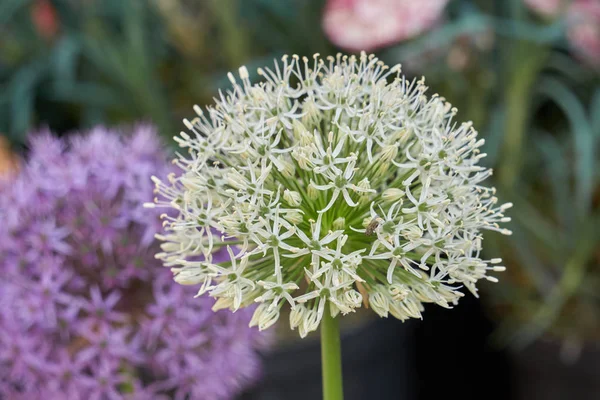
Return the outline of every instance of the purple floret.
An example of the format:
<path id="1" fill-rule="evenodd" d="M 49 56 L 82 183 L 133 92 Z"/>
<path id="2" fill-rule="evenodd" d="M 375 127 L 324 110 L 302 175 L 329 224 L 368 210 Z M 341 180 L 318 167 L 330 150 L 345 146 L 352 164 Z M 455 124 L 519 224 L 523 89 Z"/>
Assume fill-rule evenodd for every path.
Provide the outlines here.
<path id="1" fill-rule="evenodd" d="M 121 132 L 98 127 L 85 134 L 61 140 L 44 130 L 31 138 L 28 157 L 15 177 L 0 177 L 0 369 L 0 399 L 161 399 L 165 398 L 229 399 L 258 377 L 260 367 L 258 351 L 269 338 L 248 326 L 253 310 L 245 309 L 232 314 L 227 311 L 213 312 L 211 298 L 196 298 L 194 289 L 173 283 L 171 272 L 153 257 L 159 250 L 153 235 L 162 227 L 156 210 L 143 209 L 143 203 L 152 201 L 154 185 L 149 178 L 153 175 L 164 177 L 171 171 L 168 155 L 151 125 L 139 125 L 130 132 Z"/>

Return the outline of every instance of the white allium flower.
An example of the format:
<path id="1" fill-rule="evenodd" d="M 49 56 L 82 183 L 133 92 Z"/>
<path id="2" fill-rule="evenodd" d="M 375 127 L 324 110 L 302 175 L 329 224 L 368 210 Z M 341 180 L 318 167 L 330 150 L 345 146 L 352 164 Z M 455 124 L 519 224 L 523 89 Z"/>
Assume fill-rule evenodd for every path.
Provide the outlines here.
<path id="1" fill-rule="evenodd" d="M 233 89 L 221 95 L 205 112 L 194 106 L 198 117 L 184 123 L 192 131 L 175 139 L 190 154 L 174 160 L 183 173 L 170 176 L 168 182 L 155 181 L 161 198 L 151 205 L 175 209 L 164 215 L 163 252 L 156 256 L 174 271 L 177 283 L 201 285 L 200 291 L 218 299 L 214 307 L 236 309 L 259 302 L 252 324 L 264 329 L 276 322 L 285 303 L 291 307 L 290 326 L 299 329 L 301 337 L 317 328 L 324 312 L 347 314 L 364 304 L 383 317 L 391 314 L 399 319 L 420 318 L 424 301 L 447 307 L 457 303 L 462 285 L 477 296 L 476 282 L 481 279 L 496 281 L 488 272 L 503 270 L 497 259 L 487 260 L 480 258 L 483 228 L 511 234 L 498 224 L 510 220 L 502 214 L 511 204 L 498 206 L 494 190 L 480 185 L 492 172 L 478 165 L 482 143 L 470 123 L 459 124 L 452 120 L 456 110 L 437 94 L 427 98 L 424 80 L 410 81 L 400 74 L 400 66 L 389 68 L 377 58 L 365 55 L 306 59 L 285 56 L 271 69 L 258 69 L 264 81 L 253 86 L 244 67 L 239 70 L 239 81 L 229 74 Z"/>

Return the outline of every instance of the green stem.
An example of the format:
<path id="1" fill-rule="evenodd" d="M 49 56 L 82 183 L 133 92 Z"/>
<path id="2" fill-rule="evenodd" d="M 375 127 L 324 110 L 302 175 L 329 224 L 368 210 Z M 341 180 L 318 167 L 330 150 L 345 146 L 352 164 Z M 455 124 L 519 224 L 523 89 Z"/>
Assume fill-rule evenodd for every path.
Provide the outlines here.
<path id="1" fill-rule="evenodd" d="M 212 17 L 216 20 L 218 28 L 222 37 L 222 52 L 229 68 L 236 68 L 244 63 L 248 58 L 248 52 L 249 44 L 247 36 L 242 34 L 243 30 L 240 27 L 241 22 L 236 10 L 236 1 L 232 0 L 214 0 L 207 3 L 212 13 Z"/>
<path id="2" fill-rule="evenodd" d="M 321 344 L 322 366 L 323 392 L 323 400 L 343 400 L 342 372 L 341 357 L 341 348 L 339 328 L 339 320 L 332 317 L 327 306 L 321 324 Z"/>
<path id="3" fill-rule="evenodd" d="M 524 151 L 523 151 L 531 103 L 531 91 L 548 53 L 547 49 L 538 45 L 526 42 L 509 42 L 513 47 L 513 52 L 519 54 L 513 54 L 509 62 L 509 77 L 504 96 L 506 115 L 503 155 L 503 160 L 499 168 L 500 182 L 506 190 L 512 189 L 520 173 L 522 167 Z"/>

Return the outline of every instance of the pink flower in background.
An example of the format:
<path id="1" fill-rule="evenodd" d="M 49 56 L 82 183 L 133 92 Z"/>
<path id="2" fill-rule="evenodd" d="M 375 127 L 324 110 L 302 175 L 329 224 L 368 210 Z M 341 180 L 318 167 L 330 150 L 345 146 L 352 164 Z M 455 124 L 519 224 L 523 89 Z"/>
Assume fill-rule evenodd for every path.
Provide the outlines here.
<path id="1" fill-rule="evenodd" d="M 327 36 L 335 45 L 348 50 L 356 51 L 361 50 L 370 51 L 416 36 L 430 28 L 439 20 L 442 12 L 449 0 L 328 0 L 325 9 L 323 19 L 323 27 Z"/>
<path id="2" fill-rule="evenodd" d="M 556 17 L 561 16 L 566 17 L 567 27 L 567 37 L 571 46 L 577 54 L 587 62 L 593 65 L 600 66 L 600 0 L 524 0 L 524 3 L 534 12 L 542 16 L 551 17 Z"/>
<path id="3" fill-rule="evenodd" d="M 550 17 L 557 16 L 560 12 L 564 6 L 565 0 L 524 0 L 525 4 L 534 12 L 542 16 L 546 17 Z"/>
<path id="4" fill-rule="evenodd" d="M 567 15 L 568 25 L 567 35 L 570 43 L 577 53 L 581 55 L 585 60 L 597 66 L 600 66 L 600 0 L 577 0 L 569 7 Z"/>
<path id="5" fill-rule="evenodd" d="M 56 9 L 49 0 L 37 0 L 32 4 L 31 13 L 31 18 L 36 29 L 40 36 L 49 40 L 54 38 L 60 29 L 60 22 L 58 18 Z"/>

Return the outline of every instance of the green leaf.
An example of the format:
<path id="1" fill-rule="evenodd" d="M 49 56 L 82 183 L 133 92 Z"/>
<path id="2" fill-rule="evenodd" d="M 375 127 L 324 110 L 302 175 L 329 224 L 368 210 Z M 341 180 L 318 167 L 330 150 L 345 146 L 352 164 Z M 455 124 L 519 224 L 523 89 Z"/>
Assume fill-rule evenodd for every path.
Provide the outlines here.
<path id="1" fill-rule="evenodd" d="M 548 268 L 535 252 L 532 249 L 532 245 L 528 240 L 527 235 L 526 235 L 519 231 L 515 231 L 510 238 L 510 242 L 515 250 L 515 254 L 519 259 L 519 263 L 532 279 L 538 293 L 543 296 L 548 294 L 551 290 L 554 284 L 554 279 Z"/>
<path id="2" fill-rule="evenodd" d="M 538 86 L 538 91 L 550 98 L 563 112 L 568 119 L 573 133 L 573 138 L 575 153 L 574 157 L 575 161 L 575 179 L 576 201 L 574 205 L 581 219 L 588 214 L 591 208 L 594 185 L 595 159 L 594 137 L 592 132 L 592 128 L 587 118 L 585 108 L 569 88 L 560 81 L 554 78 L 547 77 L 542 80 Z"/>
<path id="3" fill-rule="evenodd" d="M 35 60 L 35 61 L 19 69 L 12 78 L 7 89 L 10 94 L 10 107 L 11 117 L 9 133 L 12 139 L 22 141 L 24 136 L 30 128 L 30 124 L 33 122 L 34 102 L 36 94 L 35 91 L 36 86 L 47 73 L 46 63 L 42 60 Z"/>
<path id="4" fill-rule="evenodd" d="M 496 105 L 491 111 L 488 125 L 485 131 L 485 148 L 487 155 L 483 160 L 484 165 L 491 167 L 497 163 L 500 150 L 503 140 L 503 123 L 505 116 L 505 112 L 501 105 Z"/>
<path id="5" fill-rule="evenodd" d="M 552 192 L 555 217 L 560 223 L 563 229 L 572 229 L 576 222 L 574 216 L 574 211 L 571 193 L 569 181 L 569 173 L 570 169 L 560 144 L 548 132 L 544 132 L 537 136 L 536 144 L 545 161 L 545 169 L 549 172 L 548 176 L 540 177 L 549 183 Z"/>
<path id="6" fill-rule="evenodd" d="M 81 50 L 81 43 L 75 36 L 67 35 L 62 38 L 55 46 L 52 56 L 52 60 L 53 72 L 57 79 L 67 80 L 72 81 L 76 79 L 76 71 L 78 60 Z"/>
<path id="7" fill-rule="evenodd" d="M 568 238 L 540 213 L 539 209 L 519 195 L 513 193 L 512 197 L 515 203 L 514 209 L 512 213 L 519 224 L 529 232 L 530 236 L 540 241 L 548 251 L 555 256 L 560 257 L 564 252 L 569 250 L 568 242 Z"/>
<path id="8" fill-rule="evenodd" d="M 591 103 L 590 112 L 592 128 L 592 132 L 595 137 L 596 146 L 600 140 L 600 87 L 595 92 L 592 99 Z"/>

